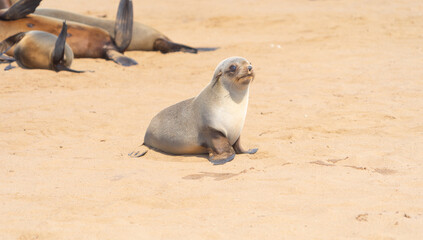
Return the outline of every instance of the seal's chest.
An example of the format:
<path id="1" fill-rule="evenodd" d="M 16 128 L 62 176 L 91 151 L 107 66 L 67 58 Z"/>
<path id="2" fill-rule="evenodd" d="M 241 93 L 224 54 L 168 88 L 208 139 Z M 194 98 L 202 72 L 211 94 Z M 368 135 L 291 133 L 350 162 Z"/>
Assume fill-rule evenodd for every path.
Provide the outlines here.
<path id="1" fill-rule="evenodd" d="M 240 103 L 240 104 L 230 101 L 215 107 L 212 111 L 213 120 L 211 124 L 213 128 L 220 131 L 228 138 L 231 145 L 235 143 L 235 142 L 239 137 L 243 128 L 245 120 L 247 110 L 248 100 Z"/>

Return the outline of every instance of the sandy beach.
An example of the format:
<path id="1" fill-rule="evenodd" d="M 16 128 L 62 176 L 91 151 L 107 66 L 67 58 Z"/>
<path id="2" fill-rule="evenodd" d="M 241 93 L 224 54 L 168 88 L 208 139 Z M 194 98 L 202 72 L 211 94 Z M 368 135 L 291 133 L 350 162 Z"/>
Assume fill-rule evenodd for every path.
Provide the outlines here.
<path id="1" fill-rule="evenodd" d="M 75 59 L 71 68 L 95 71 L 81 74 L 17 68 L 4 72 L 5 63 L 0 66 L 0 239 L 37 240 L 64 239 L 214 239 L 359 239 L 374 240 L 423 239 L 423 1 L 275 0 L 193 1 L 133 0 L 135 20 L 154 27 L 175 41 L 196 47 L 220 47 L 217 51 L 196 54 L 131 51 L 124 54 L 139 62 L 136 66 L 124 67 L 103 59 Z M 245 148 L 259 147 L 256 155 L 239 155 L 226 165 L 214 166 L 204 156 L 171 156 L 150 150 L 143 158 L 132 159 L 126 155 L 143 142 L 144 134 L 152 117 L 165 107 L 197 95 L 209 82 L 218 63 L 229 56 L 242 56 L 251 61 L 257 75 L 251 86 L 248 112 L 242 135 Z M 43 0 L 40 7 L 63 9 L 77 13 L 114 19 L 119 1 Z"/>

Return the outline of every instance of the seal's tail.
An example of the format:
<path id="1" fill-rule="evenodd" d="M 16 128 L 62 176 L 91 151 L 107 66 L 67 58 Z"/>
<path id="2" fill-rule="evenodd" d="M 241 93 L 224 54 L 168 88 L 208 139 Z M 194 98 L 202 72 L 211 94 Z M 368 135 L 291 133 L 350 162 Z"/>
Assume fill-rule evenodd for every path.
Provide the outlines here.
<path id="1" fill-rule="evenodd" d="M 173 42 L 163 38 L 160 38 L 155 40 L 153 48 L 155 48 L 153 49 L 159 51 L 162 53 L 177 52 L 181 51 L 182 52 L 194 53 L 195 54 L 199 51 L 195 48 Z"/>
<path id="2" fill-rule="evenodd" d="M 113 39 L 118 51 L 122 53 L 127 49 L 132 39 L 133 19 L 133 7 L 132 0 L 121 0 L 119 5 L 115 23 L 114 35 L 114 39 Z"/>
<path id="3" fill-rule="evenodd" d="M 36 8 L 37 8 L 41 1 L 42 0 L 20 0 L 14 4 L 8 9 L 4 12 L 0 14 L 0 19 L 3 20 L 15 20 L 23 18 L 29 14 L 34 12 Z"/>
<path id="4" fill-rule="evenodd" d="M 52 61 L 53 69 L 58 72 L 59 71 L 68 71 L 78 73 L 82 73 L 85 71 L 79 71 L 68 68 L 64 63 L 65 49 L 66 40 L 67 34 L 67 25 L 65 20 L 63 23 L 62 29 L 55 43 L 55 47 L 52 54 Z"/>

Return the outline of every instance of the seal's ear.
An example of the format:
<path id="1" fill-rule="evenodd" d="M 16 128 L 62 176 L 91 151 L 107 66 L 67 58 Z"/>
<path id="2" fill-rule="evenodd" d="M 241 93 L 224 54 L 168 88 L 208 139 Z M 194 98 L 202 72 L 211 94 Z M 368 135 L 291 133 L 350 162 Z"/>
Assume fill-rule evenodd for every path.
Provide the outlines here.
<path id="1" fill-rule="evenodd" d="M 213 77 L 213 88 L 215 84 L 219 81 L 221 76 L 223 75 L 223 71 L 221 70 L 220 70 L 216 72 Z"/>
<path id="2" fill-rule="evenodd" d="M 31 13 L 33 13 L 38 6 L 40 4 L 41 0 L 20 0 L 14 4 L 5 12 L 1 14 L 0 15 L 0 19 L 3 20 L 15 20 L 20 19 Z"/>
<path id="3" fill-rule="evenodd" d="M 215 75 L 216 80 L 218 81 L 222 75 L 223 73 L 223 71 L 222 70 L 218 70 L 220 71 L 216 74 Z"/>

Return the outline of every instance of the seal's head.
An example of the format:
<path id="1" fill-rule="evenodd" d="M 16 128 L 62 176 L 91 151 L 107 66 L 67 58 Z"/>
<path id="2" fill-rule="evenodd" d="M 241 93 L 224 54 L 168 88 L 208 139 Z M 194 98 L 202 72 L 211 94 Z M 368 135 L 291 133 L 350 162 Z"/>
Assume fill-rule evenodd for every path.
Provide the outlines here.
<path id="1" fill-rule="evenodd" d="M 220 81 L 225 88 L 229 91 L 239 90 L 244 91 L 248 89 L 250 83 L 254 78 L 254 73 L 253 68 L 251 64 L 247 59 L 240 57 L 230 57 L 220 62 L 215 71 L 214 76 L 212 81 L 213 85 Z"/>

